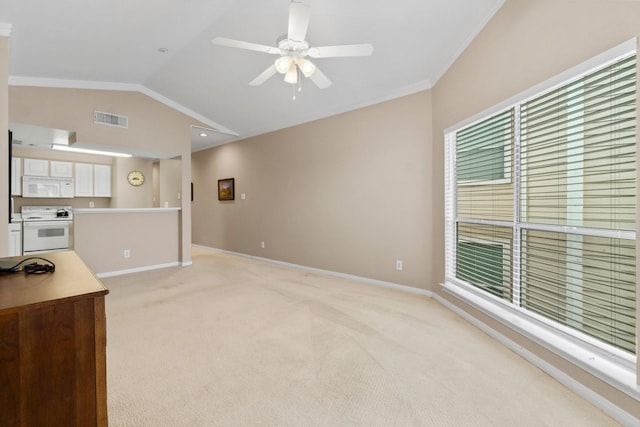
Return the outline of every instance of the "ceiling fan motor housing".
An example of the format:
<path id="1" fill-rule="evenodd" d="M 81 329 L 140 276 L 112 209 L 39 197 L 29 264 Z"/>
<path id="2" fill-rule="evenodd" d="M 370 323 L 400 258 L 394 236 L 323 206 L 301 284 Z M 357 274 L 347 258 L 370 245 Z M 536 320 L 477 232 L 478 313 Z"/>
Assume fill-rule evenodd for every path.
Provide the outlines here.
<path id="1" fill-rule="evenodd" d="M 277 43 L 280 51 L 281 57 L 276 60 L 275 64 L 277 71 L 282 74 L 286 74 L 285 82 L 294 84 L 298 83 L 297 69 L 299 69 L 306 77 L 310 77 L 315 71 L 315 66 L 309 61 L 303 58 L 309 54 L 309 42 L 292 40 L 285 35 L 278 39 Z"/>
<path id="2" fill-rule="evenodd" d="M 295 57 L 303 57 L 308 54 L 309 44 L 305 41 L 298 41 L 286 38 L 278 39 L 278 47 L 280 50 L 282 55 L 287 55 Z"/>

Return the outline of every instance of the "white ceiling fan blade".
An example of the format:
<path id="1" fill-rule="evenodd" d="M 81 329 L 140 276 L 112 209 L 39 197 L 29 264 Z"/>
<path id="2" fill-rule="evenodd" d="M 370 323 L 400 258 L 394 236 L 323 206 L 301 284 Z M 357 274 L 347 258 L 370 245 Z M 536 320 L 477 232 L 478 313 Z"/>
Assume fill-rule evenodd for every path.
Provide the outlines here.
<path id="1" fill-rule="evenodd" d="M 269 67 L 253 80 L 249 83 L 252 86 L 258 86 L 262 84 L 275 74 L 277 71 L 275 64 L 273 64 Z"/>
<path id="2" fill-rule="evenodd" d="M 287 38 L 293 40 L 302 42 L 305 41 L 306 34 L 310 19 L 311 12 L 310 7 L 304 4 L 292 1 L 290 4 L 289 12 L 288 33 Z"/>
<path id="3" fill-rule="evenodd" d="M 212 40 L 213 44 L 221 46 L 244 49 L 262 52 L 272 54 L 280 54 L 280 48 L 270 46 L 247 42 L 220 37 L 217 37 Z"/>
<path id="4" fill-rule="evenodd" d="M 316 66 L 314 73 L 309 77 L 320 89 L 324 89 L 327 88 L 332 85 L 332 83 Z"/>
<path id="5" fill-rule="evenodd" d="M 358 56 L 370 56 L 373 52 L 373 46 L 370 44 L 354 44 L 352 45 L 344 45 L 330 46 L 314 47 L 309 49 L 308 55 L 313 58 L 343 57 Z"/>

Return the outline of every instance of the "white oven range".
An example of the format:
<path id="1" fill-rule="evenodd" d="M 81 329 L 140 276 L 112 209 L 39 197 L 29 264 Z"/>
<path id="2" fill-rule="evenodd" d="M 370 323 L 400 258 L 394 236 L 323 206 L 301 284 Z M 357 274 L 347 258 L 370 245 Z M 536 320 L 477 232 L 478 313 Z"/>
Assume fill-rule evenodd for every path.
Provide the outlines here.
<path id="1" fill-rule="evenodd" d="M 23 221 L 23 254 L 26 255 L 65 250 L 69 249 L 69 233 L 73 218 L 72 210 L 72 206 L 23 206 L 21 210 Z"/>

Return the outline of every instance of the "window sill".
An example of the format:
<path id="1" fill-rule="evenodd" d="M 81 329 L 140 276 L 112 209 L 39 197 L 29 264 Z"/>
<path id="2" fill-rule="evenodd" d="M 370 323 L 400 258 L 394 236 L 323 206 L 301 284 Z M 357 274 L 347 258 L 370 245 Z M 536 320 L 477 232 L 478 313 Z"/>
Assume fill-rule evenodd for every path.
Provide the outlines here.
<path id="1" fill-rule="evenodd" d="M 489 297 L 483 295 L 468 286 L 447 282 L 442 285 L 444 291 L 477 309 L 513 330 L 530 339 L 550 351 L 576 365 L 622 392 L 640 401 L 640 386 L 636 381 L 636 359 L 631 356 L 623 357 L 606 351 L 570 335 L 538 320 L 516 308 L 494 301 Z"/>

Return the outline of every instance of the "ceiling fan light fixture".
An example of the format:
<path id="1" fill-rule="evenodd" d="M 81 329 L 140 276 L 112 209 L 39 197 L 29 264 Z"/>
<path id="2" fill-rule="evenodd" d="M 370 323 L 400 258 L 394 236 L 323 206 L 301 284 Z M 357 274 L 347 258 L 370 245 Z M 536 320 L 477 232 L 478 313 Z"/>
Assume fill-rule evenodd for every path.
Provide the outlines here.
<path id="1" fill-rule="evenodd" d="M 275 64 L 276 69 L 279 73 L 284 74 L 290 69 L 294 59 L 287 55 L 283 56 L 279 57 L 281 58 L 276 59 Z"/>
<path id="2" fill-rule="evenodd" d="M 298 83 L 298 74 L 297 67 L 295 63 L 292 63 L 292 64 L 285 74 L 284 81 L 291 84 L 294 84 Z"/>
<path id="3" fill-rule="evenodd" d="M 308 78 L 312 76 L 316 69 L 315 65 L 310 61 L 304 58 L 299 58 L 296 62 L 301 71 L 306 78 Z"/>

